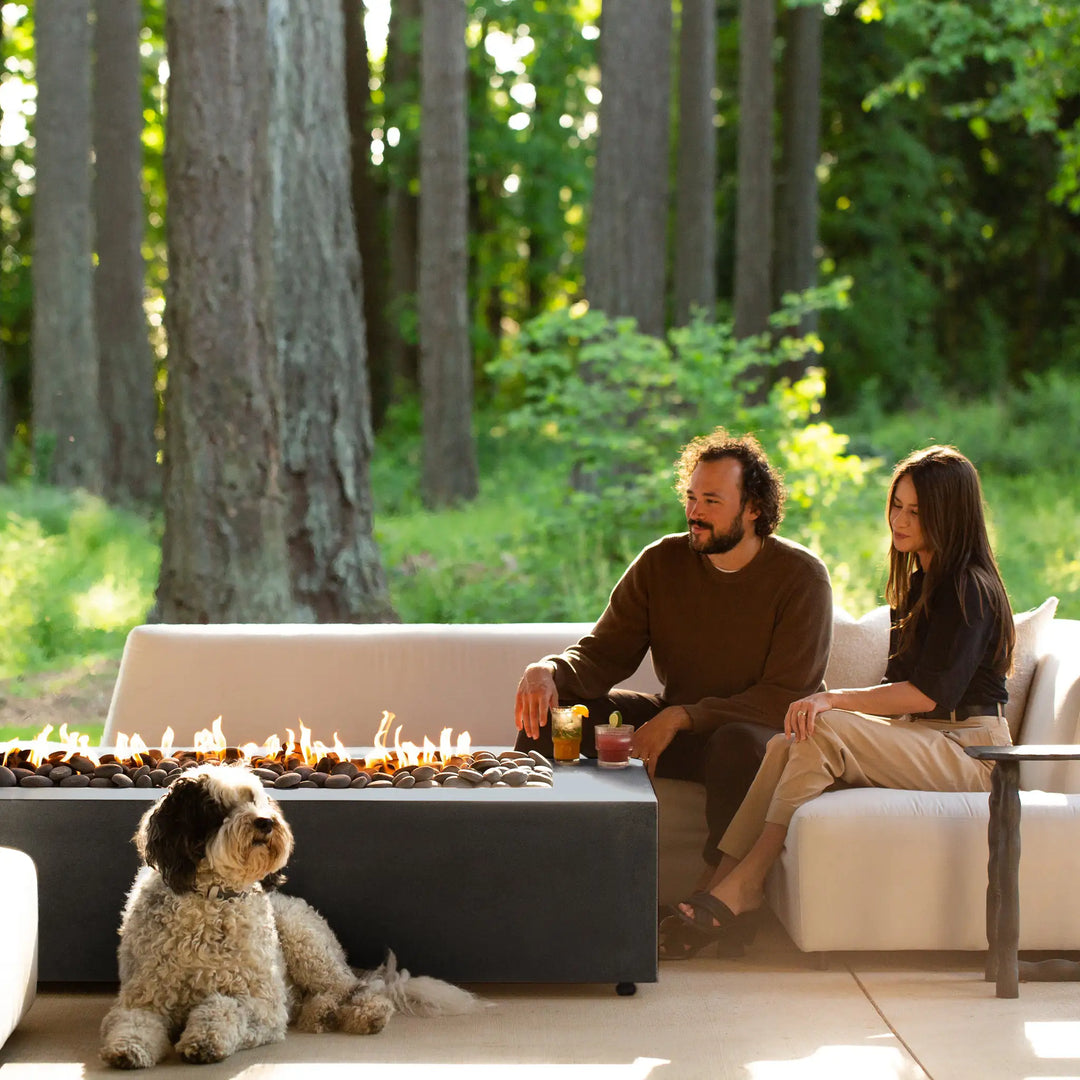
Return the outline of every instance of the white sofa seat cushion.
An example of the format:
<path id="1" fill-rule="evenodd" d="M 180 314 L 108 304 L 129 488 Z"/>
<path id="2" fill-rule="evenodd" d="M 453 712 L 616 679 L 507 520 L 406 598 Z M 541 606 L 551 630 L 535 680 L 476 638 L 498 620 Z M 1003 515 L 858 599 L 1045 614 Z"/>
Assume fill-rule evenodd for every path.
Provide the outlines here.
<path id="1" fill-rule="evenodd" d="M 985 949 L 988 801 L 986 793 L 944 793 L 865 788 L 826 793 L 800 808 L 792 821 L 787 845 L 768 882 L 767 899 L 797 946 L 809 952 L 854 948 L 892 950 Z M 1080 881 L 1080 846 L 1075 841 L 1080 825 L 1080 796 L 1031 791 L 1022 793 L 1020 890 L 1021 898 L 1020 948 L 1029 949 L 1080 949 L 1080 905 L 1062 902 L 1062 891 L 1053 883 Z"/>
<path id="2" fill-rule="evenodd" d="M 24 852 L 8 848 L 0 848 L 0 925 L 4 929 L 4 946 L 0 956 L 0 1047 L 27 1012 L 35 997 L 37 977 L 38 905 L 37 875 L 33 861 Z"/>

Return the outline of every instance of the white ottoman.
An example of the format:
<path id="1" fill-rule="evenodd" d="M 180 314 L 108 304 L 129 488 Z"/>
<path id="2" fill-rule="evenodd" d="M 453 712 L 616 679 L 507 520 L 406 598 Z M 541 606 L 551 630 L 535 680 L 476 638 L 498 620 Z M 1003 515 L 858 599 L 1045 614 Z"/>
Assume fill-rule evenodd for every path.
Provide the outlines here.
<path id="1" fill-rule="evenodd" d="M 33 861 L 24 852 L 0 847 L 0 926 L 5 929 L 5 946 L 0 955 L 0 1047 L 20 1022 L 34 1000 L 37 976 L 38 915 L 37 876 Z"/>

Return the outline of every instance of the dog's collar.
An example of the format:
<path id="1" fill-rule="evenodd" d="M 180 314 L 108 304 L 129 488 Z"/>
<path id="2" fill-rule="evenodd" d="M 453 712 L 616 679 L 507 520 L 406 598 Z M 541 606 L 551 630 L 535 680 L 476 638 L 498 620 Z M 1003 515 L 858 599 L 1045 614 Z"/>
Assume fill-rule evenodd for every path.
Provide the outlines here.
<path id="1" fill-rule="evenodd" d="M 207 899 L 214 900 L 228 900 L 245 897 L 247 894 L 247 890 L 234 890 L 218 884 L 212 884 L 203 889 L 203 894 Z"/>

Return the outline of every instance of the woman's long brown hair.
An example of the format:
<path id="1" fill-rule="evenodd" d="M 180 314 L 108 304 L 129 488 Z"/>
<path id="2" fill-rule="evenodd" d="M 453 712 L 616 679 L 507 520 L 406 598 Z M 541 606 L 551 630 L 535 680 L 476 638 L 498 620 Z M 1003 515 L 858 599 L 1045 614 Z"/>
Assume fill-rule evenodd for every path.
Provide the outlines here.
<path id="1" fill-rule="evenodd" d="M 911 578 L 917 564 L 915 553 L 901 553 L 891 546 L 886 601 L 901 614 L 899 651 L 904 651 L 922 614 L 932 610 L 934 598 L 942 582 L 954 582 L 965 619 L 965 596 L 969 580 L 976 583 L 981 604 L 988 604 L 997 625 L 997 642 L 994 654 L 994 670 L 1005 675 L 1011 666 L 1016 634 L 1008 598 L 987 534 L 980 481 L 974 465 L 952 446 L 934 446 L 912 453 L 895 467 L 885 510 L 888 521 L 898 482 L 905 477 L 910 478 L 917 494 L 919 523 L 926 544 L 932 555 L 919 599 L 908 612 Z"/>

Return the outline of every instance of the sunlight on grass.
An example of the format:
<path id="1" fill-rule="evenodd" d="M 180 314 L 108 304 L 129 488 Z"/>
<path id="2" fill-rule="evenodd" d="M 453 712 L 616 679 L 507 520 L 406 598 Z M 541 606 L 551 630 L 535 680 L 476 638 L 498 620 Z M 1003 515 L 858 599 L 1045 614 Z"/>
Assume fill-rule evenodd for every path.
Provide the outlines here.
<path id="1" fill-rule="evenodd" d="M 126 630 L 140 620 L 146 609 L 146 597 L 137 580 L 119 581 L 114 575 L 109 574 L 86 591 L 72 597 L 71 603 L 77 627 L 86 630 Z"/>

